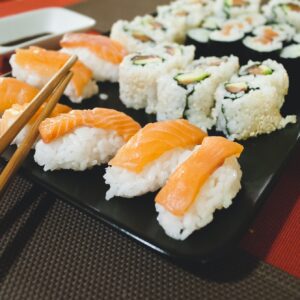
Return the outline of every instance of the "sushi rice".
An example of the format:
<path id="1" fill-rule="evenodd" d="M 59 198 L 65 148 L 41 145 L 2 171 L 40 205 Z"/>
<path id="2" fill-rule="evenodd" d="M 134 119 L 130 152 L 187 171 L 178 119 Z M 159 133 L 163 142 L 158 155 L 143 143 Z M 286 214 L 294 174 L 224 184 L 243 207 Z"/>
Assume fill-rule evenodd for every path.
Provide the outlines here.
<path id="1" fill-rule="evenodd" d="M 274 60 L 269 59 L 261 62 L 255 62 L 251 60 L 245 65 L 241 67 L 238 73 L 239 80 L 245 80 L 248 82 L 257 82 L 261 84 L 273 86 L 282 97 L 279 97 L 279 107 L 281 108 L 284 100 L 283 96 L 287 95 L 289 86 L 289 79 L 288 74 L 283 65 L 279 63 Z M 261 72 L 263 74 L 257 74 Z"/>
<path id="2" fill-rule="evenodd" d="M 140 173 L 135 173 L 119 167 L 113 166 L 109 166 L 106 170 L 104 177 L 106 184 L 110 185 L 110 187 L 106 194 L 106 200 L 109 200 L 114 197 L 117 196 L 129 198 L 142 195 L 148 192 L 154 192 L 164 185 L 170 175 L 180 163 L 184 161 L 191 153 L 191 150 L 185 149 L 174 149 L 164 154 L 150 164 Z"/>
<path id="3" fill-rule="evenodd" d="M 194 54 L 195 46 L 181 46 L 173 44 L 163 44 L 155 47 L 144 50 L 144 51 L 126 56 L 120 66 L 120 75 L 119 79 L 120 93 L 120 100 L 128 107 L 136 109 L 145 108 L 147 113 L 156 113 L 157 95 L 157 80 L 159 76 L 170 73 L 172 70 L 180 68 L 192 61 Z"/>
<path id="4" fill-rule="evenodd" d="M 229 18 L 234 18 L 244 14 L 250 14 L 257 13 L 259 12 L 260 4 L 261 0 L 253 0 L 249 1 L 245 0 L 241 1 L 231 0 L 216 0 L 215 3 L 215 14 L 218 16 Z"/>
<path id="5" fill-rule="evenodd" d="M 77 171 L 83 171 L 96 165 L 100 165 L 107 162 L 111 158 L 112 158 L 119 148 L 125 143 L 124 139 L 112 130 L 105 130 L 98 128 L 87 127 L 83 126 L 75 129 L 74 131 L 59 138 L 50 143 L 45 143 L 42 139 L 37 143 L 35 149 L 34 159 L 38 164 L 44 168 L 44 171 L 50 171 L 62 169 L 71 169 Z"/>
<path id="6" fill-rule="evenodd" d="M 143 16 L 137 16 L 133 21 L 129 22 L 124 20 L 120 20 L 113 24 L 111 31 L 110 37 L 111 39 L 119 42 L 126 47 L 127 51 L 130 53 L 143 50 L 148 47 L 152 47 L 159 43 L 174 42 L 182 42 L 182 32 L 184 32 L 184 23 L 179 20 L 175 23 L 167 19 L 163 20 L 155 18 L 149 15 Z"/>
<path id="7" fill-rule="evenodd" d="M 290 25 L 294 26 L 299 32 L 300 28 L 300 4 L 298 0 L 270 0 L 262 9 L 266 17 L 271 21 L 290 24 Z"/>
<path id="8" fill-rule="evenodd" d="M 47 76 L 44 77 L 37 73 L 33 70 L 26 70 L 17 64 L 15 60 L 15 53 L 10 60 L 10 64 L 12 68 L 12 75 L 18 79 L 18 80 L 23 81 L 27 83 L 40 89 L 49 81 L 49 77 Z M 64 94 L 69 97 L 70 100 L 74 103 L 81 103 L 83 99 L 89 98 L 94 95 L 98 93 L 99 89 L 95 81 L 90 80 L 85 86 L 80 96 L 78 94 L 72 81 L 70 82 L 65 90 Z"/>
<path id="9" fill-rule="evenodd" d="M 292 116 L 282 117 L 280 111 L 280 103 L 284 103 L 283 97 L 273 85 L 266 85 L 264 80 L 260 81 L 249 81 L 236 78 L 228 82 L 220 85 L 215 93 L 216 103 L 213 113 L 216 119 L 216 126 L 217 130 L 221 131 L 230 139 L 244 140 L 262 134 L 267 134 L 278 129 L 284 128 L 287 124 L 296 122 L 296 116 Z M 231 89 L 236 91 L 229 91 L 229 87 Z"/>
<path id="10" fill-rule="evenodd" d="M 161 205 L 157 203 L 155 206 L 158 213 L 157 219 L 159 223 L 163 228 L 166 234 L 171 237 L 178 240 L 184 240 L 195 231 L 202 228 L 213 221 L 214 212 L 219 209 L 228 208 L 237 194 L 241 187 L 240 180 L 241 182 L 242 172 L 236 157 L 231 157 L 226 159 L 223 165 L 213 172 L 199 192 L 193 205 L 184 216 L 175 216 Z"/>
<path id="11" fill-rule="evenodd" d="M 160 120 L 174 119 L 186 117 L 192 123 L 205 131 L 214 125 L 214 121 L 211 114 L 215 102 L 214 97 L 214 93 L 218 85 L 222 82 L 229 79 L 238 69 L 239 65 L 238 57 L 233 56 L 220 58 L 214 57 L 203 57 L 193 62 L 185 71 L 181 71 L 168 75 L 161 76 L 158 81 L 158 91 L 157 96 L 158 100 L 157 109 L 157 119 Z M 186 82 L 183 80 L 189 80 Z"/>

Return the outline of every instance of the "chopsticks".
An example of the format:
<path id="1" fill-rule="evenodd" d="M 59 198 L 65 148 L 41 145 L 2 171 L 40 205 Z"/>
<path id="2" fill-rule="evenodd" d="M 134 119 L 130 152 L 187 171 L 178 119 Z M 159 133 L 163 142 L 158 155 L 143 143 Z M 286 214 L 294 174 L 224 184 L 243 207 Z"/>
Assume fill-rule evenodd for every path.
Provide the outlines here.
<path id="1" fill-rule="evenodd" d="M 29 132 L 25 137 L 23 141 L 8 162 L 6 166 L 0 175 L 0 194 L 1 194 L 9 180 L 18 169 L 23 161 L 30 151 L 39 134 L 38 128 L 41 122 L 50 115 L 71 79 L 73 74 L 69 71 L 77 60 L 75 55 L 70 57 L 65 64 L 38 93 L 25 110 L 12 125 L 2 136 L 0 139 L 0 154 L 7 148 L 20 131 L 28 122 L 38 110 L 43 103 L 48 99 L 48 101 L 32 126 Z"/>

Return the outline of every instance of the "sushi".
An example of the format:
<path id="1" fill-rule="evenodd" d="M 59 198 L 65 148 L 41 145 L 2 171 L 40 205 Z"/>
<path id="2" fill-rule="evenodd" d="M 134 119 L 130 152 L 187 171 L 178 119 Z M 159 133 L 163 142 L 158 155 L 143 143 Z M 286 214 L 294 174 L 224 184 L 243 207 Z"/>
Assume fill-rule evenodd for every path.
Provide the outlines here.
<path id="1" fill-rule="evenodd" d="M 274 58 L 278 58 L 278 52 L 283 46 L 285 42 L 291 41 L 295 33 L 295 29 L 287 24 L 272 24 L 268 25 L 263 25 L 256 28 L 252 31 L 253 36 L 248 36 L 243 40 L 243 44 L 249 49 L 247 56 L 252 58 L 262 60 L 260 59 Z"/>
<path id="2" fill-rule="evenodd" d="M 140 125 L 130 117 L 123 113 L 112 109 L 100 108 L 95 108 L 91 110 L 73 110 L 68 113 L 52 118 L 45 119 L 40 125 L 39 129 L 41 140 L 37 143 L 34 158 L 39 165 L 44 167 L 44 171 L 61 169 L 84 170 L 93 166 L 107 162 L 117 151 L 126 142 L 140 129 Z"/>
<path id="3" fill-rule="evenodd" d="M 290 82 L 289 93 L 290 99 L 297 99 L 299 94 L 299 82 L 297 74 L 298 74 L 300 66 L 300 44 L 292 44 L 288 46 L 284 48 L 283 48 L 280 54 L 280 61 L 285 67 L 290 75 Z M 289 113 L 294 112 L 299 110 L 299 105 L 298 101 L 290 101 L 287 106 L 283 108 L 286 113 Z"/>
<path id="4" fill-rule="evenodd" d="M 219 30 L 213 30 L 210 34 L 209 39 L 210 37 L 211 48 L 216 50 L 215 56 L 236 54 L 237 55 L 242 56 L 242 39 L 246 33 L 252 30 L 252 26 L 244 20 L 231 19 L 224 22 Z"/>
<path id="5" fill-rule="evenodd" d="M 255 62 L 250 60 L 247 64 L 241 67 L 238 73 L 239 80 L 245 80 L 254 82 L 256 81 L 262 84 L 270 85 L 276 88 L 278 94 L 283 97 L 278 97 L 279 102 L 278 104 L 280 108 L 283 103 L 285 94 L 287 95 L 289 87 L 289 77 L 287 72 L 283 65 L 274 60 L 269 59 L 261 62 L 257 61 Z"/>
<path id="6" fill-rule="evenodd" d="M 271 0 L 263 7 L 263 11 L 266 16 L 270 21 L 290 24 L 290 25 L 294 26 L 297 30 L 298 31 L 300 31 L 300 5 L 299 0 Z"/>
<path id="7" fill-rule="evenodd" d="M 173 44 L 162 44 L 153 48 L 149 48 L 146 50 L 126 56 L 120 65 L 119 88 L 120 86 L 120 100 L 124 103 L 126 107 L 137 109 L 145 108 L 147 113 L 156 113 L 157 95 L 157 81 L 158 77 L 169 73 L 175 69 L 184 67 L 193 60 L 195 47 L 193 46 L 184 46 Z"/>
<path id="8" fill-rule="evenodd" d="M 0 115 L 7 109 L 11 108 L 15 104 L 24 104 L 29 102 L 36 96 L 39 91 L 38 89 L 28 84 L 18 80 L 14 78 L 6 77 L 1 77 L 0 80 Z"/>
<path id="9" fill-rule="evenodd" d="M 10 63 L 12 70 L 12 75 L 18 79 L 38 88 L 42 88 L 49 80 L 64 64 L 68 60 L 69 55 L 61 52 L 50 50 L 46 50 L 42 48 L 32 46 L 28 49 L 17 49 L 15 54 L 11 56 Z M 71 101 L 75 103 L 80 103 L 83 99 L 88 98 L 97 93 L 98 93 L 98 87 L 94 81 L 92 81 L 92 71 L 79 61 L 78 60 L 71 69 L 73 76 L 70 83 L 65 90 L 65 95 L 68 96 Z"/>
<path id="10" fill-rule="evenodd" d="M 123 46 L 118 42 L 111 39 L 105 36 L 92 34 L 78 33 L 66 33 L 60 43 L 63 53 L 73 54 L 77 55 L 82 63 L 83 62 L 93 73 L 93 78 L 98 81 L 104 81 L 106 80 L 114 82 L 118 82 L 119 65 L 127 54 L 127 52 Z"/>
<path id="11" fill-rule="evenodd" d="M 287 124 L 296 122 L 296 116 L 287 116 L 283 118 L 280 112 L 280 107 L 284 101 L 283 97 L 274 86 L 266 84 L 265 80 L 254 80 L 243 78 L 233 78 L 228 82 L 224 83 L 219 86 L 215 94 L 216 104 L 213 114 L 216 118 L 216 124 L 217 130 L 222 131 L 229 139 L 233 139 L 241 140 L 263 134 L 267 134 L 273 131 L 284 128 Z"/>
<path id="12" fill-rule="evenodd" d="M 214 124 L 214 121 L 211 115 L 215 102 L 214 97 L 215 90 L 220 83 L 230 79 L 233 74 L 239 69 L 239 59 L 233 55 L 229 57 L 203 57 L 195 61 L 184 71 L 177 71 L 172 74 L 162 76 L 158 79 L 157 98 L 157 120 L 176 119 L 186 117 L 192 123 L 204 130 L 211 129 Z"/>
<path id="13" fill-rule="evenodd" d="M 27 107 L 29 105 L 26 103 L 22 105 L 20 104 L 15 104 L 13 105 L 4 112 L 1 119 L 0 120 L 0 136 L 2 136 L 17 119 L 23 112 Z M 43 109 L 45 104 L 43 104 L 39 109 L 37 112 L 26 125 L 22 129 L 18 134 L 11 144 L 15 144 L 18 146 L 20 145 L 31 128 L 36 119 Z M 68 113 L 71 109 L 68 105 L 57 104 L 51 113 L 50 117 L 55 117 L 63 113 Z"/>
<path id="14" fill-rule="evenodd" d="M 183 161 L 191 152 L 196 145 L 201 143 L 203 139 L 207 134 L 187 121 L 181 120 L 166 121 L 153 123 L 148 124 L 129 140 L 117 153 L 115 157 L 111 160 L 104 176 L 105 181 L 110 187 L 106 194 L 106 199 L 108 200 L 115 196 L 120 196 L 128 198 L 144 194 L 151 191 L 155 191 L 165 184 L 166 180 L 179 163 Z"/>
<path id="15" fill-rule="evenodd" d="M 172 173 L 166 184 L 157 195 L 155 199 L 155 206 L 158 213 L 157 219 L 167 235 L 178 240 L 184 240 L 196 230 L 202 228 L 211 222 L 215 211 L 224 208 L 228 208 L 237 194 L 241 187 L 241 182 L 242 172 L 237 159 L 243 151 L 243 146 L 237 143 L 228 140 L 222 137 L 205 137 L 201 146 L 194 151 L 184 162 L 177 167 L 174 173 Z"/>
<path id="16" fill-rule="evenodd" d="M 184 24 L 184 32 L 192 28 L 198 27 L 200 25 L 204 18 L 208 16 L 212 12 L 212 8 L 211 1 L 188 1 L 175 1 L 168 5 L 158 6 L 157 9 L 157 18 L 164 20 L 164 19 L 171 20 L 172 23 L 181 22 Z"/>
<path id="17" fill-rule="evenodd" d="M 162 20 L 149 15 L 143 16 L 137 16 L 130 22 L 124 20 L 120 20 L 113 24 L 111 31 L 110 38 L 120 43 L 125 46 L 126 50 L 130 53 L 144 50 L 144 49 L 149 47 L 153 47 L 160 43 L 173 42 L 177 42 L 181 43 L 183 40 L 184 26 L 184 22 L 179 19 L 177 22 L 172 22 L 167 19 Z"/>
<path id="18" fill-rule="evenodd" d="M 249 14 L 258 13 L 260 8 L 260 0 L 250 0 L 252 1 L 244 0 L 216 0 L 215 7 L 215 14 L 218 16 L 229 18 L 234 18 L 244 14 Z"/>

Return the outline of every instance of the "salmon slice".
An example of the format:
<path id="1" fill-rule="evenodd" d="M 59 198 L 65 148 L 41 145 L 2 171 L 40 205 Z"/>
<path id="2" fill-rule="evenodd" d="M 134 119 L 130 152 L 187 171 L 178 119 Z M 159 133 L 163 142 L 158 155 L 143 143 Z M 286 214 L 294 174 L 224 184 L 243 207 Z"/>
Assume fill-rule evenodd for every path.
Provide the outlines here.
<path id="1" fill-rule="evenodd" d="M 189 148 L 201 143 L 203 139 L 207 134 L 197 127 L 191 124 L 186 120 L 181 119 L 177 120 L 165 121 L 148 124 L 129 140 L 129 142 L 122 147 L 117 153 L 115 157 L 109 162 L 109 165 L 120 167 L 139 174 L 147 164 L 155 160 L 168 151 L 178 148 L 182 148 L 184 149 Z"/>
<path id="2" fill-rule="evenodd" d="M 81 47 L 88 48 L 92 52 L 102 59 L 110 62 L 114 64 L 120 64 L 125 56 L 128 54 L 124 46 L 118 42 L 113 40 L 108 37 L 101 35 L 90 34 L 80 33 L 69 33 L 64 35 L 63 39 L 60 42 L 61 47 L 66 48 L 77 48 Z"/>
<path id="3" fill-rule="evenodd" d="M 33 46 L 28 49 L 17 49 L 16 51 L 15 60 L 17 64 L 26 70 L 37 73 L 38 76 L 45 77 L 50 79 L 66 62 L 69 59 L 70 55 L 60 52 L 51 50 L 47 50 L 37 47 Z M 79 61 L 78 60 L 71 69 L 73 76 L 71 80 L 74 86 L 77 96 L 81 96 L 85 87 L 89 82 L 92 78 L 92 74 L 91 70 L 87 68 L 84 64 Z"/>
<path id="4" fill-rule="evenodd" d="M 0 124 L 0 135 L 2 135 L 11 125 L 19 116 L 26 108 L 28 104 L 24 104 L 22 105 L 18 104 L 14 104 L 11 108 L 6 110 L 3 115 Z M 60 114 L 69 112 L 71 109 L 69 106 L 60 104 L 56 104 L 56 105 L 51 114 L 50 117 L 55 117 L 59 115 Z M 45 105 L 44 103 L 30 120 L 27 124 L 33 124 L 43 109 Z"/>
<path id="5" fill-rule="evenodd" d="M 2 113 L 7 109 L 8 109 L 13 106 L 11 105 L 18 104 L 22 104 L 30 102 L 37 94 L 39 90 L 32 86 L 25 83 L 14 78 L 3 77 L 1 78 L 0 79 L 0 113 Z"/>
<path id="6" fill-rule="evenodd" d="M 233 0 L 232 2 L 232 6 L 240 6 L 238 7 L 244 6 L 248 4 L 248 1 L 244 0 Z"/>
<path id="7" fill-rule="evenodd" d="M 92 110 L 73 110 L 66 114 L 62 114 L 56 117 L 46 119 L 41 123 L 39 128 L 40 134 L 44 142 L 48 143 L 66 134 L 71 132 L 77 128 L 84 126 L 116 131 L 126 142 L 141 128 L 140 125 L 127 115 L 121 112 L 112 109 L 100 108 L 95 108 Z"/>
<path id="8" fill-rule="evenodd" d="M 194 202 L 200 190 L 206 181 L 213 172 L 224 163 L 225 159 L 234 155 L 235 156 L 239 157 L 244 147 L 237 143 L 228 140 L 222 137 L 206 137 L 203 141 L 201 147 L 195 152 L 184 162 L 180 165 L 170 177 L 165 186 L 161 190 L 156 197 L 155 202 L 161 205 L 175 216 L 182 216 L 187 212 Z"/>

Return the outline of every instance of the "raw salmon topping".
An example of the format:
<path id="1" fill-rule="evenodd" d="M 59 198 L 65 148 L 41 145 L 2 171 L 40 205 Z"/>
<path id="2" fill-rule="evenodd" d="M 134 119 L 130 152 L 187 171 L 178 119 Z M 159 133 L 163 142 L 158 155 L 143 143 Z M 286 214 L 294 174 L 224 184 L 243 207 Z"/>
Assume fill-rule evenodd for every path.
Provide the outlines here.
<path id="1" fill-rule="evenodd" d="M 11 108 L 6 110 L 3 115 L 0 124 L 0 135 L 2 135 L 11 125 L 19 116 L 26 108 L 29 105 L 27 104 L 22 105 L 18 104 L 14 104 Z M 71 109 L 68 105 L 57 104 L 53 110 L 50 116 L 51 117 L 55 117 L 59 115 L 60 114 L 69 112 Z M 33 124 L 43 109 L 45 104 L 43 104 L 32 118 L 30 119 L 29 124 Z"/>
<path id="2" fill-rule="evenodd" d="M 32 86 L 25 83 L 14 78 L 3 77 L 1 78 L 0 79 L 0 113 L 2 113 L 7 109 L 8 109 L 13 106 L 11 105 L 18 104 L 22 104 L 30 102 L 37 94 L 39 90 Z"/>
<path id="3" fill-rule="evenodd" d="M 69 33 L 64 35 L 63 39 L 60 42 L 61 47 L 65 48 L 69 48 L 82 47 L 87 48 L 94 53 L 99 57 L 104 60 L 108 61 L 114 64 L 120 64 L 127 53 L 126 49 L 117 41 L 112 40 L 108 37 L 101 35 L 90 34 L 80 33 Z"/>
<path id="4" fill-rule="evenodd" d="M 120 167 L 139 174 L 147 164 L 155 160 L 168 151 L 178 148 L 189 148 L 201 143 L 203 139 L 207 134 L 184 119 L 179 120 L 165 121 L 148 124 L 136 134 L 121 148 L 113 159 L 109 163 L 110 165 Z"/>
<path id="5" fill-rule="evenodd" d="M 126 141 L 140 129 L 140 125 L 130 117 L 123 113 L 112 109 L 100 108 L 95 108 L 91 110 L 73 110 L 66 114 L 62 114 L 54 118 L 50 118 L 46 119 L 41 123 L 39 128 L 40 134 L 44 142 L 48 143 L 68 133 L 72 132 L 76 128 L 84 126 L 116 131 Z"/>
<path id="6" fill-rule="evenodd" d="M 202 187 L 215 170 L 223 164 L 226 158 L 233 156 L 239 157 L 244 147 L 237 143 L 228 140 L 222 137 L 205 137 L 199 149 L 194 152 L 190 157 L 179 166 L 171 176 L 165 185 L 156 197 L 155 201 L 164 207 L 168 211 L 177 216 L 183 216 L 193 204 L 198 194 Z"/>
<path id="7" fill-rule="evenodd" d="M 58 51 L 46 50 L 42 48 L 32 46 L 28 49 L 17 49 L 15 59 L 17 64 L 26 70 L 36 72 L 38 76 L 45 77 L 50 79 L 66 62 L 70 56 L 67 54 Z M 79 61 L 78 60 L 71 69 L 73 76 L 71 81 L 74 85 L 78 97 L 82 94 L 85 87 L 92 78 L 92 74 L 91 70 L 87 68 L 84 64 Z"/>

